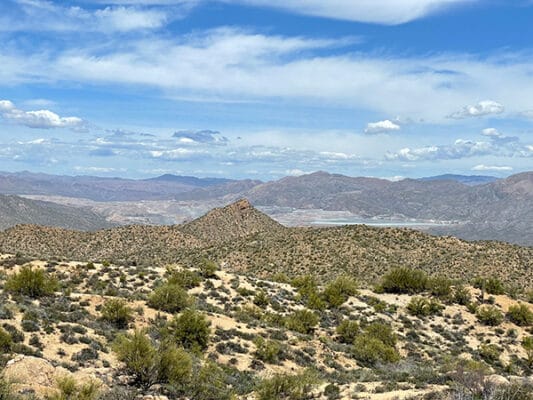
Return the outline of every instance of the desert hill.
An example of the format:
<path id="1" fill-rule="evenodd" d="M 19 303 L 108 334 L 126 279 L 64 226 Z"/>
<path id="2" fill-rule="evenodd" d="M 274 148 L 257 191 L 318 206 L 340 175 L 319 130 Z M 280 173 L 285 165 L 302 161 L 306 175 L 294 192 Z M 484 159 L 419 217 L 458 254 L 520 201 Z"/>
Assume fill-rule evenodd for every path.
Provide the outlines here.
<path id="1" fill-rule="evenodd" d="M 209 258 L 228 266 L 229 270 L 266 276 L 281 272 L 294 276 L 304 273 L 310 273 L 322 279 L 330 278 L 347 272 L 363 281 L 371 282 L 390 269 L 400 266 L 414 267 L 432 274 L 444 274 L 450 277 L 468 280 L 481 275 L 497 276 L 508 284 L 527 287 L 533 268 L 533 249 L 497 242 L 468 242 L 450 237 L 436 237 L 415 230 L 391 228 L 374 228 L 366 226 L 350 226 L 331 228 L 285 228 L 254 208 L 244 199 L 229 206 L 215 210 L 188 224 L 168 227 L 148 226 L 129 226 L 88 233 L 21 225 L 0 233 L 0 250 L 12 253 L 20 252 L 28 255 L 46 257 L 61 257 L 70 259 L 109 260 L 149 265 L 179 262 L 185 265 L 195 265 L 201 258 Z"/>
<path id="2" fill-rule="evenodd" d="M 33 200 L 11 195 L 0 195 L 0 229 L 5 229 L 13 226 L 17 224 L 35 224 L 53 226 L 79 230 L 95 230 L 114 226 L 102 216 L 86 208 L 71 207 L 49 202 Z"/>

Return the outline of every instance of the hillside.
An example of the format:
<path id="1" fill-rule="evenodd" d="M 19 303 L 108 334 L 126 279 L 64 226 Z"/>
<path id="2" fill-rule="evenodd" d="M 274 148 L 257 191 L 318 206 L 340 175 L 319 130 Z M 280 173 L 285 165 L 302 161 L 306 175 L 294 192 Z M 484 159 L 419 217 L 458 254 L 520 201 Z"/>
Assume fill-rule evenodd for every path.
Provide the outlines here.
<path id="1" fill-rule="evenodd" d="M 359 288 L 353 279 L 345 277 L 319 285 L 305 278 L 290 282 L 270 281 L 233 273 L 223 269 L 207 269 L 201 262 L 193 268 L 141 266 L 107 263 L 61 262 L 0 255 L 0 384 L 2 398 L 12 400 L 74 399 L 93 400 L 263 400 L 302 399 L 439 400 L 474 399 L 484 393 L 499 395 L 488 399 L 532 400 L 531 355 L 527 342 L 533 325 L 533 305 L 505 294 L 483 296 L 479 289 L 440 279 L 412 293 L 397 293 L 392 290 Z M 22 273 L 42 276 L 41 285 L 30 285 L 29 281 L 20 279 Z"/>
<path id="2" fill-rule="evenodd" d="M 0 195 L 0 229 L 2 230 L 20 224 L 34 224 L 80 230 L 96 230 L 114 226 L 102 216 L 89 210 L 88 208 L 78 208 L 61 205 L 55 203 L 32 200 L 16 196 L 6 195 Z"/>
<path id="3" fill-rule="evenodd" d="M 364 226 L 349 226 L 333 228 L 285 228 L 258 211 L 245 201 L 240 201 L 229 206 L 215 210 L 188 224 L 169 227 L 143 226 L 130 226 L 89 233 L 29 226 L 19 226 L 0 233 L 0 250 L 11 253 L 19 252 L 33 256 L 56 257 L 71 259 L 110 260 L 149 265 L 180 262 L 186 265 L 194 265 L 202 258 L 209 258 L 228 266 L 229 270 L 261 276 L 267 276 L 281 272 L 291 275 L 310 273 L 322 279 L 328 279 L 343 273 L 349 273 L 363 281 L 374 282 L 377 277 L 394 267 L 401 266 L 415 267 L 432 274 L 440 273 L 455 278 L 470 280 L 480 275 L 496 276 L 510 284 L 523 287 L 529 285 L 533 263 L 533 249 L 496 242 L 468 242 L 448 237 L 437 237 L 409 229 L 375 228 Z"/>

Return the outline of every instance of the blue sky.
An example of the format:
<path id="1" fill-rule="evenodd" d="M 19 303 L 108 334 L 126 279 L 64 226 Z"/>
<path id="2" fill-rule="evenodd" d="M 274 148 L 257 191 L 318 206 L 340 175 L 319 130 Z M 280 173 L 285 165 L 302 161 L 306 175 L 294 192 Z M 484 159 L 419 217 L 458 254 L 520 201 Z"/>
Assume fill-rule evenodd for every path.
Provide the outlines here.
<path id="1" fill-rule="evenodd" d="M 133 177 L 146 177 L 165 173 L 242 178 L 269 179 L 321 170 L 346 174 L 391 178 L 424 176 L 445 173 L 508 175 L 533 168 L 533 2 L 526 0 L 289 0 L 83 0 L 73 1 L 5 0 L 0 3 L 0 170 Z"/>

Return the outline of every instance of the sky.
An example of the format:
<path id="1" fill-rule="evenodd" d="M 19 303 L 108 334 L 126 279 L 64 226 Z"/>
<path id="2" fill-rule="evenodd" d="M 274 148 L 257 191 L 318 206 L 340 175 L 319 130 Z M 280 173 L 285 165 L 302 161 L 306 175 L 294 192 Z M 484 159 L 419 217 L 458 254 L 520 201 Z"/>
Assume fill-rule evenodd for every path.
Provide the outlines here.
<path id="1" fill-rule="evenodd" d="M 502 177 L 533 169 L 533 0 L 8 0 L 0 1 L 0 171 L 28 171 L 70 175 L 90 175 L 141 178 L 167 174 L 245 178 L 267 180 L 321 170 L 353 176 L 370 176 L 394 179 L 451 173 Z"/>

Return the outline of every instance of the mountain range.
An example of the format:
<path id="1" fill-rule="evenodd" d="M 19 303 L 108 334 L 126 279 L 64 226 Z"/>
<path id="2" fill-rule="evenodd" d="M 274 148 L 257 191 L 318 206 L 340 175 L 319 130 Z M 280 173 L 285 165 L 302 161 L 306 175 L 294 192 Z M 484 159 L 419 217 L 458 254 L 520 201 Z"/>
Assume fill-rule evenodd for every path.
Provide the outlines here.
<path id="1" fill-rule="evenodd" d="M 281 211 L 287 215 L 304 209 L 310 216 L 321 210 L 327 212 L 343 212 L 363 220 L 392 221 L 414 221 L 436 223 L 422 228 L 434 234 L 451 235 L 470 240 L 498 240 L 533 246 L 533 172 L 520 173 L 504 179 L 482 176 L 445 175 L 419 179 L 406 179 L 396 182 L 383 179 L 364 177 L 351 177 L 319 171 L 315 173 L 268 182 L 253 180 L 230 180 L 214 178 L 203 179 L 169 175 L 143 180 L 89 177 L 68 177 L 27 173 L 0 173 L 0 193 L 24 195 L 40 195 L 43 200 L 59 201 L 52 196 L 61 196 L 62 204 L 89 206 L 94 214 L 105 214 L 109 222 L 130 223 L 178 223 L 201 214 L 214 206 L 223 206 L 244 197 L 274 217 Z M 82 223 L 65 225 L 61 219 L 46 218 L 50 225 L 71 228 L 92 229 Z M 15 214 L 4 216 L 4 226 L 35 221 L 20 219 Z M 84 199 L 89 199 L 95 203 L 87 204 Z M 96 223 L 95 228 L 105 228 Z"/>

